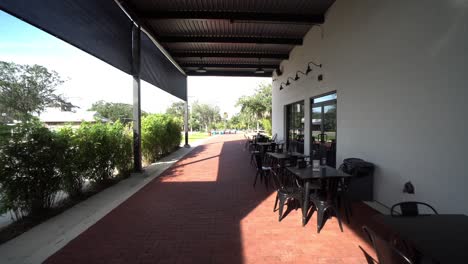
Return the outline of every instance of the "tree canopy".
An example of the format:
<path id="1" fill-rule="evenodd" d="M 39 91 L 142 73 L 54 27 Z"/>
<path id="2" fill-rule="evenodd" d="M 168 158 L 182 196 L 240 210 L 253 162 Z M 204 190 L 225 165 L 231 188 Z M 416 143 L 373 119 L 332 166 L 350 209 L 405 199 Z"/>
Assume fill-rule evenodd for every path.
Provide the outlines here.
<path id="1" fill-rule="evenodd" d="M 197 102 L 194 102 L 191 107 L 192 109 L 191 113 L 190 124 L 194 130 L 203 130 L 207 131 L 212 128 L 216 128 L 215 124 L 221 120 L 220 110 L 218 106 L 214 106 Z"/>
<path id="2" fill-rule="evenodd" d="M 92 111 L 96 111 L 100 116 L 108 119 L 114 122 L 118 120 L 124 123 L 128 123 L 132 121 L 133 117 L 133 107 L 131 104 L 106 102 L 102 100 L 95 102 L 89 110 Z M 146 114 L 143 110 L 142 115 Z"/>
<path id="3" fill-rule="evenodd" d="M 64 83 L 64 81 L 57 72 L 48 70 L 47 68 L 39 65 L 24 65 L 0 61 L 0 113 L 4 119 L 27 120 L 31 118 L 34 114 L 39 114 L 47 107 L 60 107 L 67 112 L 76 107 L 66 100 L 63 96 L 56 93 L 56 88 Z"/>
<path id="4" fill-rule="evenodd" d="M 271 123 L 272 99 L 272 88 L 271 84 L 260 84 L 253 95 L 240 97 L 235 105 L 241 107 L 239 118 L 247 124 L 247 128 L 250 128 L 251 122 L 255 120 L 258 130 L 261 121 L 265 129 L 265 122 L 269 122 L 271 127 Z"/>
<path id="5" fill-rule="evenodd" d="M 182 102 L 174 102 L 171 106 L 166 109 L 166 114 L 173 115 L 171 116 L 179 117 L 183 119 L 185 112 L 185 102 L 181 101 Z"/>

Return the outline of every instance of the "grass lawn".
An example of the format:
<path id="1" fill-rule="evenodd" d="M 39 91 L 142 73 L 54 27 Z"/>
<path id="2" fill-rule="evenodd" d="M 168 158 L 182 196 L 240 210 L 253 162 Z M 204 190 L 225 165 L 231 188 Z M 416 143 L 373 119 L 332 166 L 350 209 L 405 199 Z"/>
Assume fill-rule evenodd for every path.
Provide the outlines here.
<path id="1" fill-rule="evenodd" d="M 189 144 L 195 141 L 202 139 L 207 138 L 209 137 L 208 133 L 202 132 L 189 132 Z M 185 142 L 184 133 L 182 133 L 182 137 L 181 144 L 184 144 Z"/>

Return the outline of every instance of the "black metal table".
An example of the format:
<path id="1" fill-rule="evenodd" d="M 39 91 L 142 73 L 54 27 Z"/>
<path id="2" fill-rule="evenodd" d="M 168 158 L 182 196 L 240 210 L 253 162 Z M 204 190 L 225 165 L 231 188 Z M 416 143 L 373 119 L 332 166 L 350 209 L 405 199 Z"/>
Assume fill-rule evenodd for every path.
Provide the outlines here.
<path id="1" fill-rule="evenodd" d="M 337 177 L 342 178 L 353 177 L 348 174 L 331 167 L 327 166 L 322 166 L 319 171 L 314 171 L 312 166 L 310 166 L 305 168 L 289 167 L 286 168 L 289 172 L 305 182 L 304 187 L 304 201 L 302 211 L 302 224 L 305 225 L 307 219 L 307 213 L 309 206 L 310 184 L 312 180 L 322 179 L 326 178 Z"/>
<path id="2" fill-rule="evenodd" d="M 272 145 L 272 142 L 258 142 L 254 144 L 258 146 L 262 149 L 260 150 L 261 152 L 263 156 L 266 152 L 268 147 Z"/>
<path id="3" fill-rule="evenodd" d="M 436 263 L 446 264 L 457 263 L 468 263 L 468 216 L 464 215 L 428 215 L 412 217 L 394 217 L 387 215 L 378 215 L 376 220 L 381 221 L 393 231 L 399 235 L 405 240 L 409 241 L 414 248 L 425 257 L 431 258 Z"/>

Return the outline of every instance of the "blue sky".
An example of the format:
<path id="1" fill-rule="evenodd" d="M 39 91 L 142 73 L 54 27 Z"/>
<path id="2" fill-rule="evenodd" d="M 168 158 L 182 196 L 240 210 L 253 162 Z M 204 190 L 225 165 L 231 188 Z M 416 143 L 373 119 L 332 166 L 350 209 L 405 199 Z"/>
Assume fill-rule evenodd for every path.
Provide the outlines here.
<path id="1" fill-rule="evenodd" d="M 84 52 L 0 10 L 0 60 L 22 64 L 40 64 L 58 72 L 63 78 L 67 80 L 63 86 L 58 88 L 59 93 L 64 94 L 73 103 L 84 109 L 89 108 L 93 102 L 100 100 L 115 102 L 132 103 L 132 83 L 131 76 Z M 189 101 L 195 100 L 220 106 L 222 112 L 228 112 L 230 116 L 239 110 L 234 107 L 236 99 L 245 94 L 251 94 L 258 85 L 263 82 L 271 82 L 271 78 L 188 77 Z M 162 112 L 173 102 L 179 101 L 175 97 L 147 83 L 142 82 L 142 109 L 149 112 Z"/>

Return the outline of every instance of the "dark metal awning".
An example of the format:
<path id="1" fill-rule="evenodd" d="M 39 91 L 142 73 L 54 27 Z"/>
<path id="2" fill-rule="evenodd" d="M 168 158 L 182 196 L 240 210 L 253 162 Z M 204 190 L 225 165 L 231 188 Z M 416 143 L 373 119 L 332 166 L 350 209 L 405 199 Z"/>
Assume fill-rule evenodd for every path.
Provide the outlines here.
<path id="1" fill-rule="evenodd" d="M 186 99 L 186 75 L 213 76 L 271 76 L 282 60 L 288 59 L 290 51 L 297 45 L 301 45 L 304 36 L 313 25 L 323 24 L 327 10 L 335 0 L 169 0 L 46 0 L 42 1 L 24 0 L 0 0 L 0 8 L 103 60 L 127 73 L 131 73 L 131 31 L 132 23 L 127 14 L 149 34 L 142 37 L 142 55 L 141 78 L 182 99 Z M 156 46 L 160 44 L 164 50 Z"/>
<path id="2" fill-rule="evenodd" d="M 277 68 L 282 60 L 288 59 L 290 51 L 297 45 L 302 45 L 303 37 L 313 25 L 322 24 L 327 10 L 333 4 L 335 0 L 231 0 L 227 1 L 213 0 L 121 0 L 120 3 L 130 12 L 139 19 L 145 28 L 156 38 L 188 75 L 257 76 L 272 76 L 272 72 Z"/>

